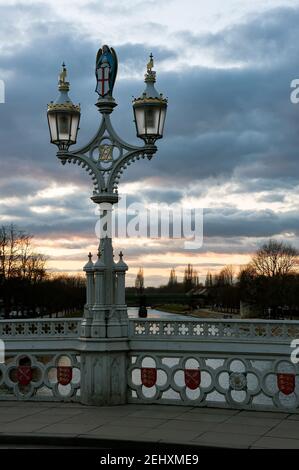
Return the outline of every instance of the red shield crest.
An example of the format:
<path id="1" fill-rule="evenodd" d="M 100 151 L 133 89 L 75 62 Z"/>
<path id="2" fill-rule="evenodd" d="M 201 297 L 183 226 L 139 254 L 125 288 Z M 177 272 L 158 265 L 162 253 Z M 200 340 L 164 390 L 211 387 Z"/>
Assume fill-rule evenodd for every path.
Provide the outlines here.
<path id="1" fill-rule="evenodd" d="M 32 378 L 32 370 L 31 366 L 26 366 L 22 365 L 24 366 L 18 366 L 17 371 L 17 379 L 19 384 L 25 386 L 29 384 L 31 382 Z"/>
<path id="2" fill-rule="evenodd" d="M 144 386 L 149 388 L 154 386 L 156 384 L 157 376 L 157 369 L 155 368 L 141 368 L 141 379 L 142 383 Z"/>
<path id="3" fill-rule="evenodd" d="M 59 384 L 64 385 L 64 386 L 69 384 L 71 382 L 72 378 L 72 367 L 70 366 L 58 366 L 57 369 L 57 379 Z"/>
<path id="4" fill-rule="evenodd" d="M 192 390 L 194 390 L 198 388 L 200 384 L 201 380 L 201 374 L 199 369 L 186 369 L 184 370 L 184 374 L 185 382 L 186 386 Z"/>
<path id="5" fill-rule="evenodd" d="M 283 394 L 288 395 L 294 392 L 295 388 L 295 374 L 289 373 L 278 373 L 277 376 L 277 385 L 279 389 Z"/>

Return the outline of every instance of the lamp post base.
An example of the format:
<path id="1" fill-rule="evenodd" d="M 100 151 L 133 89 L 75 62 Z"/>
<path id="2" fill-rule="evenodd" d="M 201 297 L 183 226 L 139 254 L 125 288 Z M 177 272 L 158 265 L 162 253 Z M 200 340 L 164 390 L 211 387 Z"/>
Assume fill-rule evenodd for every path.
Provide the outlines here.
<path id="1" fill-rule="evenodd" d="M 109 341 L 105 340 L 95 341 L 89 340 L 82 342 L 81 365 L 81 396 L 80 400 L 82 404 L 91 405 L 118 405 L 127 403 L 127 358 L 128 345 L 127 340 Z"/>

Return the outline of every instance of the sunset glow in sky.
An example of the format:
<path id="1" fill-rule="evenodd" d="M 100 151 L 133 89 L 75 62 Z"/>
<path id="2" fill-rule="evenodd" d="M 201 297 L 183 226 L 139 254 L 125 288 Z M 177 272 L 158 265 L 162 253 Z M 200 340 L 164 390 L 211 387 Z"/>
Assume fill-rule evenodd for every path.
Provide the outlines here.
<path id="1" fill-rule="evenodd" d="M 299 249 L 299 106 L 290 102 L 290 82 L 299 76 L 299 0 L 184 0 L 43 0 L 0 0 L 0 79 L 5 81 L 5 103 L 0 104 L 0 225 L 12 223 L 33 234 L 37 250 L 49 256 L 48 267 L 51 271 L 81 272 L 89 250 L 96 254 L 98 241 L 94 230 L 97 219 L 96 207 L 89 198 L 93 189 L 89 175 L 74 165 L 62 166 L 55 156 L 57 150 L 49 141 L 46 105 L 57 96 L 57 79 L 61 64 L 65 60 L 71 85 L 70 95 L 74 103 L 81 103 L 81 121 L 78 139 L 79 147 L 96 133 L 101 118 L 94 105 L 96 101 L 94 68 L 97 49 L 104 44 L 115 47 L 119 61 L 119 71 L 113 94 L 118 104 L 111 117 L 117 133 L 132 144 L 141 144 L 136 137 L 131 102 L 144 88 L 143 77 L 149 53 L 154 54 L 158 88 L 169 100 L 164 139 L 158 142 L 158 153 L 151 161 L 143 160 L 128 167 L 120 183 L 119 192 L 125 195 L 130 203 L 139 202 L 147 209 L 161 203 L 204 209 L 204 244 L 199 250 L 185 251 L 182 240 L 154 239 L 115 239 L 114 244 L 116 254 L 122 248 L 128 265 L 127 284 L 133 285 L 138 267 L 144 267 L 146 286 L 167 282 L 172 266 L 180 279 L 187 263 L 193 263 L 203 281 L 208 270 L 216 272 L 225 264 L 241 265 L 247 263 L 255 249 L 270 237 L 289 241 Z"/>

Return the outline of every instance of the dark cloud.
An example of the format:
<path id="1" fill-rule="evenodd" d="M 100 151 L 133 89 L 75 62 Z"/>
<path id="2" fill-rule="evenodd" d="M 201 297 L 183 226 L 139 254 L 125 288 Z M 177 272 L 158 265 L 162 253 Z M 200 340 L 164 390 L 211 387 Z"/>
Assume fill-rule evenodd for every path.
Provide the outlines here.
<path id="1" fill-rule="evenodd" d="M 196 36 L 188 31 L 181 33 L 182 39 L 188 42 L 192 46 L 196 45 L 202 48 L 206 48 L 209 54 L 213 55 L 220 60 L 231 60 L 249 64 L 259 64 L 263 68 L 268 67 L 272 68 L 274 64 L 285 62 L 289 62 L 290 57 L 297 58 L 298 54 L 296 44 L 298 37 L 297 27 L 299 18 L 298 8 L 285 7 L 279 7 L 260 14 L 252 15 L 239 24 L 229 26 L 219 32 Z"/>
<path id="2" fill-rule="evenodd" d="M 41 190 L 45 187 L 45 181 L 32 178 L 29 175 L 25 180 L 25 177 L 22 178 L 20 175 L 11 175 L 12 180 L 8 179 L 7 173 L 5 176 L 0 177 L 0 198 L 19 197 L 26 196 L 31 193 Z"/>
<path id="3" fill-rule="evenodd" d="M 286 197 L 286 194 L 277 194 L 273 193 L 275 194 L 268 194 L 262 195 L 258 197 L 258 200 L 264 202 L 284 202 Z"/>
<path id="4" fill-rule="evenodd" d="M 255 197 L 264 202 L 283 202 L 286 193 L 297 185 L 299 174 L 298 156 L 299 142 L 299 107 L 290 103 L 290 83 L 297 75 L 299 9 L 282 8 L 268 11 L 217 33 L 197 36 L 182 31 L 181 38 L 187 46 L 204 50 L 220 62 L 232 61 L 236 66 L 225 67 L 179 67 L 176 71 L 159 68 L 170 60 L 175 64 L 181 52 L 172 48 L 171 44 L 162 45 L 155 50 L 158 74 L 157 89 L 169 97 L 169 105 L 164 139 L 158 142 L 158 154 L 151 162 L 144 160 L 129 167 L 121 182 L 152 180 L 152 188 L 130 197 L 129 201 L 152 201 L 172 203 L 180 200 L 185 191 L 194 196 L 200 195 L 209 180 L 221 185 L 230 180 L 235 183 L 234 195 L 244 192 L 269 192 Z M 17 14 L 24 16 L 25 40 L 19 47 L 9 49 L 0 58 L 0 70 L 9 77 L 6 83 L 6 103 L 0 105 L 0 198 L 18 196 L 19 202 L 14 205 L 3 203 L 0 209 L 0 216 L 17 221 L 39 236 L 51 236 L 76 233 L 86 236 L 93 231 L 96 218 L 93 205 L 87 197 L 91 186 L 89 177 L 76 166 L 62 167 L 56 159 L 54 146 L 50 146 L 46 116 L 46 104 L 57 95 L 56 82 L 60 65 L 63 60 L 68 64 L 71 87 L 71 96 L 74 102 L 81 102 L 82 116 L 79 143 L 83 143 L 95 133 L 100 118 L 93 104 L 96 100 L 94 72 L 95 51 L 106 39 L 98 37 L 98 44 L 87 38 L 71 24 L 54 21 L 49 8 L 47 22 L 39 21 L 39 10 L 28 6 Z M 245 252 L 252 249 L 250 239 L 262 238 L 288 232 L 298 234 L 298 214 L 294 212 L 250 211 L 224 207 L 215 211 L 208 210 L 205 217 L 205 250 L 214 245 L 217 249 Z M 137 143 L 130 98 L 139 94 L 143 88 L 142 80 L 123 78 L 116 82 L 115 96 L 119 104 L 112 117 L 117 132 L 130 142 Z M 142 44 L 123 44 L 116 47 L 121 65 L 120 73 L 129 68 L 142 73 L 149 48 L 147 41 Z M 55 182 L 59 185 L 74 184 L 80 189 L 76 194 L 54 199 L 42 199 L 29 203 L 28 198 Z M 12 7 L 1 7 L 2 17 L 7 19 L 2 34 L 16 35 Z M 53 211 L 38 214 L 32 211 L 32 205 L 39 207 L 47 205 L 55 207 Z M 35 15 L 36 21 L 30 25 L 29 15 Z M 153 30 L 160 27 L 157 23 L 152 25 Z M 223 237 L 222 242 L 212 240 Z M 242 68 L 237 62 L 246 63 Z M 86 8 L 95 8 L 92 3 Z"/>
<path id="5" fill-rule="evenodd" d="M 170 205 L 174 203 L 178 203 L 181 199 L 183 194 L 182 190 L 172 189 L 162 189 L 158 189 L 144 190 L 142 193 L 142 198 L 146 201 L 144 202 L 155 203 L 160 203 L 162 199 L 164 201 L 162 202 Z"/>
<path id="6" fill-rule="evenodd" d="M 120 15 L 127 15 L 131 13 L 132 9 L 140 10 L 145 11 L 145 8 L 151 10 L 157 4 L 156 0 L 136 0 L 133 2 L 122 2 L 122 3 L 117 0 L 113 2 L 110 0 L 101 0 L 101 2 L 95 1 L 91 1 L 82 7 L 87 10 L 94 14 L 108 10 L 111 15 L 115 14 Z M 169 7 L 173 0 L 159 0 L 159 4 L 162 5 L 166 3 Z M 147 24 L 161 26 L 159 23 L 152 23 L 146 15 L 145 19 Z"/>
<path id="7" fill-rule="evenodd" d="M 275 212 L 271 210 L 259 211 L 234 210 L 222 208 L 221 210 L 212 210 L 206 211 L 206 215 L 204 215 L 204 235 L 208 237 L 211 236 L 236 237 L 272 237 L 276 235 L 289 232 L 299 235 L 299 223 L 298 212 Z"/>

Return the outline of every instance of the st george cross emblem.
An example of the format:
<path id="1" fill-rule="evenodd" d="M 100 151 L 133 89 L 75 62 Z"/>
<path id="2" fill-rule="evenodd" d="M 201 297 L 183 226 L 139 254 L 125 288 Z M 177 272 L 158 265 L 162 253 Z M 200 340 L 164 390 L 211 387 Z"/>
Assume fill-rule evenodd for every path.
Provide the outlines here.
<path id="1" fill-rule="evenodd" d="M 201 380 L 201 373 L 199 369 L 184 369 L 184 374 L 185 382 L 186 386 L 192 390 L 194 390 L 198 388 L 200 384 Z"/>
<path id="2" fill-rule="evenodd" d="M 104 62 L 97 70 L 97 83 L 96 92 L 102 97 L 106 96 L 109 93 L 110 89 L 109 77 L 110 73 L 110 68 L 108 63 Z"/>
<path id="3" fill-rule="evenodd" d="M 113 145 L 103 144 L 104 145 L 99 145 L 99 160 L 102 161 L 112 161 Z"/>
<path id="4" fill-rule="evenodd" d="M 31 381 L 33 376 L 31 366 L 19 366 L 17 369 L 17 379 L 19 384 L 24 386 L 28 385 Z"/>

